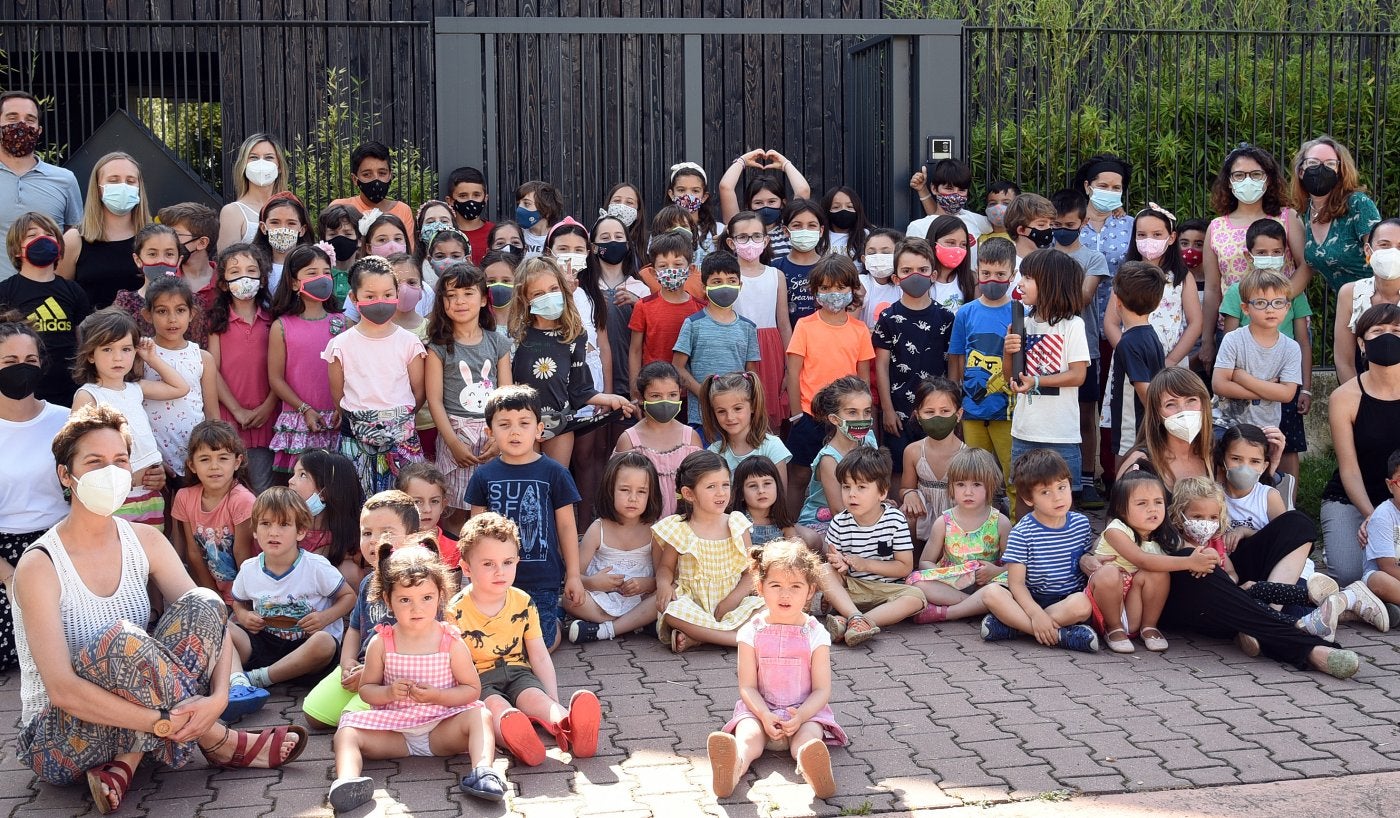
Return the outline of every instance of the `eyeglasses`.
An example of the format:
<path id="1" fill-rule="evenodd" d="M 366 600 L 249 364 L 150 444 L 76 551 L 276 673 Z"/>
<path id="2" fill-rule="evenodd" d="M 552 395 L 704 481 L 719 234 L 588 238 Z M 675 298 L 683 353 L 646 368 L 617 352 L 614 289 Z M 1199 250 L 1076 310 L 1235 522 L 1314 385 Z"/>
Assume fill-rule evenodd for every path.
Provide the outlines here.
<path id="1" fill-rule="evenodd" d="M 1251 307 L 1257 310 L 1262 310 L 1269 309 L 1280 310 L 1285 308 L 1289 305 L 1289 300 L 1285 298 L 1277 298 L 1273 299 L 1252 299 L 1247 302 Z"/>
<path id="2" fill-rule="evenodd" d="M 1266 171 L 1261 170 L 1254 170 L 1249 172 L 1239 171 L 1232 172 L 1229 177 L 1232 182 L 1241 182 L 1247 179 L 1258 181 L 1264 181 L 1267 177 Z"/>
<path id="3" fill-rule="evenodd" d="M 1303 159 L 1300 167 L 1305 170 L 1313 168 L 1321 165 L 1335 171 L 1338 170 L 1340 165 L 1339 160 L 1334 159 L 1324 160 L 1320 160 L 1313 158 Z"/>
<path id="4" fill-rule="evenodd" d="M 751 233 L 749 234 L 737 234 L 731 237 L 736 243 L 747 242 L 758 243 L 764 241 L 767 237 L 767 233 Z"/>

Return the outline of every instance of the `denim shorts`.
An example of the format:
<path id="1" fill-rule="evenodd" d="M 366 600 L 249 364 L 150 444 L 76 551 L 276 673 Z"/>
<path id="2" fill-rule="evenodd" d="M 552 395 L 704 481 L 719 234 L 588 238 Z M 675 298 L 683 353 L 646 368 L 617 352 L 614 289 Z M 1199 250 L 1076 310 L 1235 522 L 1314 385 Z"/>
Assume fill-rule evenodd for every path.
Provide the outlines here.
<path id="1" fill-rule="evenodd" d="M 1012 437 L 1012 458 L 1013 462 L 1023 454 L 1034 449 L 1046 449 L 1059 453 L 1069 466 L 1071 490 L 1075 492 L 1079 491 L 1081 487 L 1081 468 L 1082 464 L 1081 443 L 1038 443 L 1026 441 Z"/>
<path id="2" fill-rule="evenodd" d="M 553 646 L 558 635 L 563 616 L 563 612 L 560 603 L 561 593 L 557 590 L 522 589 L 530 596 L 536 607 L 542 633 L 542 637 L 547 647 Z"/>

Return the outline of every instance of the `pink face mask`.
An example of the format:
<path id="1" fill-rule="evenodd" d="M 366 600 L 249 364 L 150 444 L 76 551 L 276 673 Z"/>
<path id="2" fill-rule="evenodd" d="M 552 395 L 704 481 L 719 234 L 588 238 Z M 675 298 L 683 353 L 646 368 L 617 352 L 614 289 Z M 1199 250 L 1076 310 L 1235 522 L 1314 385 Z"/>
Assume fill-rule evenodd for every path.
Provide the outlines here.
<path id="1" fill-rule="evenodd" d="M 1151 238 L 1145 237 L 1138 237 L 1136 240 L 1136 246 L 1139 252 L 1144 259 L 1156 259 L 1161 257 L 1165 252 L 1169 243 L 1166 239 Z"/>
<path id="2" fill-rule="evenodd" d="M 393 254 L 406 252 L 406 246 L 403 242 L 393 241 L 376 243 L 371 246 L 372 253 L 386 258 Z"/>
<path id="3" fill-rule="evenodd" d="M 413 312 L 420 302 L 424 291 L 418 287 L 414 287 L 405 282 L 398 285 L 398 307 L 401 312 Z"/>
<path id="4" fill-rule="evenodd" d="M 737 254 L 742 260 L 750 262 L 757 261 L 761 256 L 766 246 L 766 241 L 746 241 L 735 241 L 735 249 Z"/>

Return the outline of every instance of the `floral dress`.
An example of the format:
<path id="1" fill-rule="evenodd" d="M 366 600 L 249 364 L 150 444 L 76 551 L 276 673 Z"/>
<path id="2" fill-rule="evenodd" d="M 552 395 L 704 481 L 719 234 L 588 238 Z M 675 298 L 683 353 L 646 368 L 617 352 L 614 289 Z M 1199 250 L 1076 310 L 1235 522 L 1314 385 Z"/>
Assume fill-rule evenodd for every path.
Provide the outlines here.
<path id="1" fill-rule="evenodd" d="M 977 570 L 996 561 L 998 554 L 999 533 L 998 528 L 998 514 L 993 510 L 989 512 L 987 520 L 976 529 L 964 530 L 958 524 L 952 513 L 950 509 L 942 514 L 945 526 L 943 554 L 934 569 L 917 569 L 906 578 L 906 583 L 913 584 L 928 581 L 937 581 L 958 589 L 965 589 L 975 584 Z M 1005 573 L 993 580 L 999 582 L 1004 581 Z"/>
<path id="2" fill-rule="evenodd" d="M 679 555 L 676 571 L 676 594 L 658 620 L 658 635 L 662 642 L 670 643 L 672 628 L 663 621 L 667 615 L 691 624 L 715 630 L 736 631 L 765 606 L 758 596 L 746 596 L 736 608 L 717 620 L 714 612 L 719 603 L 732 592 L 749 564 L 749 557 L 745 552 L 744 535 L 752 525 L 743 514 L 731 513 L 728 517 L 729 537 L 720 541 L 699 538 L 686 520 L 679 515 L 668 516 L 652 527 L 657 542 L 675 548 Z"/>
<path id="3" fill-rule="evenodd" d="M 1323 240 L 1319 243 L 1315 238 L 1311 225 L 1311 201 L 1304 213 L 1304 256 L 1310 267 L 1323 275 L 1334 293 L 1342 284 L 1367 277 L 1370 273 L 1364 253 L 1364 243 L 1374 225 L 1381 220 L 1376 204 L 1362 191 L 1354 191 L 1349 198 L 1347 212 L 1331 223 Z"/>
<path id="4" fill-rule="evenodd" d="M 1162 299 L 1158 307 L 1150 314 L 1148 319 L 1162 346 L 1164 353 L 1169 354 L 1180 340 L 1185 331 L 1186 323 L 1183 301 L 1183 284 L 1173 285 L 1170 280 L 1164 288 Z"/>

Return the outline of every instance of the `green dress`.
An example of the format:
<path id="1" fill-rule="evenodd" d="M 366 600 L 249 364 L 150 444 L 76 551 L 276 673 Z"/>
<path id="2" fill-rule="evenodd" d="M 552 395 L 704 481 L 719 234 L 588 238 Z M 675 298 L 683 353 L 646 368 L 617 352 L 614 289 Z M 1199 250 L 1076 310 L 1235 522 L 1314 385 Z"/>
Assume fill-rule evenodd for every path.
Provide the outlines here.
<path id="1" fill-rule="evenodd" d="M 1364 253 L 1364 244 L 1371 230 L 1381 220 L 1377 205 L 1362 191 L 1354 191 L 1348 199 L 1346 213 L 1332 222 L 1324 240 L 1320 244 L 1316 241 L 1311 224 L 1311 201 L 1302 213 L 1305 244 L 1305 259 L 1312 270 L 1323 276 L 1334 293 L 1345 283 L 1356 281 L 1372 275 Z"/>

